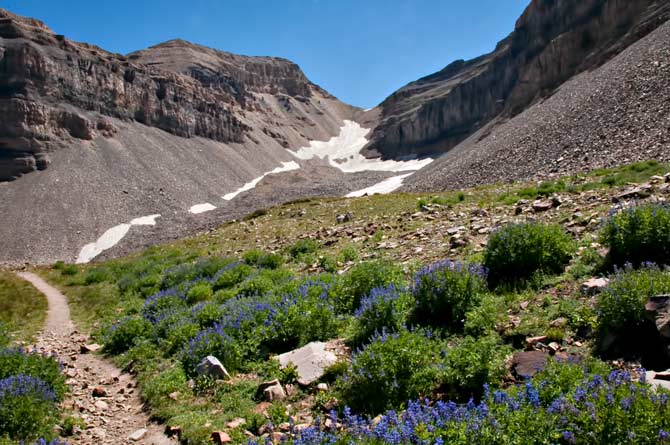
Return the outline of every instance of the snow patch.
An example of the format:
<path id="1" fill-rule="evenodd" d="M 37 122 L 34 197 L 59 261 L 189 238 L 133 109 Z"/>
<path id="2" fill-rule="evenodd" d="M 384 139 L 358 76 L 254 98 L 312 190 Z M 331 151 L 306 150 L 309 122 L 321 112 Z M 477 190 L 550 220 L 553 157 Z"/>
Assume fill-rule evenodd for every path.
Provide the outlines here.
<path id="1" fill-rule="evenodd" d="M 152 226 L 156 224 L 156 219 L 162 215 L 156 214 L 133 219 L 130 223 L 117 225 L 104 232 L 95 242 L 87 244 L 82 248 L 76 261 L 77 264 L 83 264 L 88 263 L 104 251 L 113 247 L 125 237 L 132 226 Z"/>
<path id="2" fill-rule="evenodd" d="M 194 214 L 199 214 L 211 211 L 216 209 L 216 206 L 215 206 L 210 203 L 203 203 L 205 204 L 200 204 L 192 206 L 189 210 L 189 213 Z"/>
<path id="3" fill-rule="evenodd" d="M 357 191 L 351 192 L 345 196 L 349 198 L 354 197 L 361 197 L 366 195 L 383 194 L 387 194 L 392 192 L 401 187 L 403 183 L 404 179 L 412 175 L 413 173 L 408 174 L 400 175 L 389 178 L 374 185 Z"/>
<path id="4" fill-rule="evenodd" d="M 152 226 L 156 225 L 156 219 L 160 217 L 162 215 L 156 214 L 155 215 L 151 215 L 134 219 L 130 222 L 131 227 L 132 226 Z"/>
<path id="5" fill-rule="evenodd" d="M 289 162 L 282 162 L 282 166 L 278 167 L 271 171 L 265 173 L 261 176 L 245 184 L 234 192 L 226 194 L 223 198 L 224 200 L 229 201 L 233 199 L 238 195 L 243 192 L 248 191 L 256 187 L 257 184 L 268 175 L 286 172 L 296 170 L 297 170 L 301 167 L 294 160 Z"/>
<path id="6" fill-rule="evenodd" d="M 370 130 L 362 127 L 357 123 L 346 119 L 339 135 L 332 138 L 328 141 L 311 141 L 309 146 L 301 148 L 297 151 L 287 150 L 298 159 L 307 160 L 317 157 L 321 159 L 327 159 L 330 165 L 337 168 L 346 173 L 353 173 L 367 171 L 386 171 L 395 172 L 419 170 L 432 162 L 433 158 L 426 158 L 422 159 L 410 158 L 403 160 L 385 160 L 365 158 L 360 152 L 368 142 L 367 136 Z"/>

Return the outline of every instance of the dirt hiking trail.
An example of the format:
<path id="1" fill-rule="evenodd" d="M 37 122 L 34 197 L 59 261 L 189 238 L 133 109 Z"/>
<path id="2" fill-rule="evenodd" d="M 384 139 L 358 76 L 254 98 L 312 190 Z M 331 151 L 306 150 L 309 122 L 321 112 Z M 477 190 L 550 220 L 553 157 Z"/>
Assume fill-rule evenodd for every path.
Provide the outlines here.
<path id="1" fill-rule="evenodd" d="M 45 282 L 41 277 L 29 272 L 19 272 L 17 276 L 29 282 L 45 295 L 48 301 L 48 314 L 44 329 L 34 347 L 45 354 L 55 353 L 63 364 L 70 392 L 69 397 L 63 404 L 74 412 L 85 422 L 85 427 L 66 441 L 73 445 L 98 445 L 102 444 L 119 445 L 135 444 L 140 445 L 173 445 L 177 443 L 164 436 L 162 427 L 150 421 L 148 414 L 144 411 L 134 378 L 130 375 L 121 371 L 112 364 L 86 349 L 88 337 L 78 332 L 72 322 L 66 297 L 59 291 Z"/>

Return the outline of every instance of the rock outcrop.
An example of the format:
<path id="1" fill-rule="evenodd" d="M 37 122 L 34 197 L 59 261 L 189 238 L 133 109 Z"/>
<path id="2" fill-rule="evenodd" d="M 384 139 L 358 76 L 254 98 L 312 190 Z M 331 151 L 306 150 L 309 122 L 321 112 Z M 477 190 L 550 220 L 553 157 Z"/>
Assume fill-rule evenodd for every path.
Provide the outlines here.
<path id="1" fill-rule="evenodd" d="M 532 104 L 545 98 L 564 82 L 576 74 L 599 66 L 630 45 L 655 29 L 670 17 L 670 3 L 659 0 L 564 0 L 533 0 L 516 24 L 515 29 L 509 37 L 499 43 L 492 53 L 473 60 L 454 62 L 441 71 L 412 83 L 393 94 L 380 105 L 381 111 L 380 123 L 375 130 L 367 149 L 387 157 L 444 152 L 454 147 L 495 118 L 515 116 Z"/>
<path id="2" fill-rule="evenodd" d="M 280 58 L 239 56 L 176 40 L 125 56 L 111 53 L 97 47 L 72 41 L 54 33 L 39 21 L 20 17 L 0 9 L 0 116 L 0 180 L 10 180 L 30 171 L 47 168 L 49 162 L 48 153 L 74 139 L 89 141 L 100 135 L 112 137 L 116 127 L 105 118 L 113 118 L 157 128 L 178 136 L 188 138 L 197 136 L 225 143 L 244 143 L 252 128 L 245 114 L 261 111 L 268 105 L 262 94 L 272 95 L 286 112 L 290 112 L 293 103 L 309 104 L 312 97 L 335 99 L 327 93 L 309 81 L 295 63 Z M 286 135 L 267 127 L 266 132 L 287 145 Z"/>

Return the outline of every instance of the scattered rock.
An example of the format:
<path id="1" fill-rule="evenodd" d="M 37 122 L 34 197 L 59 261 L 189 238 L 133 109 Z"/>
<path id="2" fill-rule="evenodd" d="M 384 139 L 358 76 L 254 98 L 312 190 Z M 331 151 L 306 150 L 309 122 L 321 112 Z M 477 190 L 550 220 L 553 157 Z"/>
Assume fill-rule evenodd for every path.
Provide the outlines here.
<path id="1" fill-rule="evenodd" d="M 137 442 L 141 440 L 145 437 L 148 432 L 147 428 L 143 428 L 137 430 L 128 437 L 128 439 L 134 442 Z"/>
<path id="2" fill-rule="evenodd" d="M 208 356 L 198 365 L 196 371 L 199 376 L 205 375 L 217 379 L 231 379 L 230 375 L 225 368 L 217 358 L 213 356 Z"/>
<path id="3" fill-rule="evenodd" d="M 587 281 L 583 283 L 580 289 L 581 293 L 585 295 L 591 295 L 589 296 L 595 295 L 601 292 L 605 288 L 609 285 L 610 280 L 607 278 L 592 278 Z"/>
<path id="4" fill-rule="evenodd" d="M 303 347 L 276 357 L 283 369 L 291 363 L 295 364 L 298 374 L 298 383 L 302 385 L 307 386 L 318 380 L 323 376 L 326 369 L 337 362 L 337 356 L 332 352 L 326 350 L 326 343 L 320 342 L 313 342 Z"/>
<path id="5" fill-rule="evenodd" d="M 92 392 L 93 397 L 99 398 L 108 397 L 109 394 L 105 388 L 98 386 L 100 387 L 95 387 Z"/>
<path id="6" fill-rule="evenodd" d="M 553 201 L 548 201 L 538 200 L 534 202 L 533 201 L 532 207 L 534 212 L 538 213 L 545 212 L 552 209 L 554 206 L 552 202 Z"/>
<path id="7" fill-rule="evenodd" d="M 348 212 L 344 214 L 340 214 L 336 216 L 336 220 L 338 224 L 342 224 L 344 223 L 351 222 L 353 219 L 353 214 L 349 212 Z"/>
<path id="8" fill-rule="evenodd" d="M 647 184 L 641 186 L 629 189 L 619 194 L 612 197 L 612 202 L 616 203 L 627 200 L 636 199 L 645 199 L 650 197 L 653 189 L 651 185 Z"/>
<path id="9" fill-rule="evenodd" d="M 210 439 L 213 443 L 219 445 L 232 442 L 232 439 L 227 433 L 223 432 L 213 432 Z"/>
<path id="10" fill-rule="evenodd" d="M 246 420 L 242 418 L 237 418 L 232 421 L 231 421 L 226 424 L 227 428 L 234 429 L 238 428 L 241 426 L 246 424 Z"/>
<path id="11" fill-rule="evenodd" d="M 317 386 L 317 390 L 320 391 L 324 392 L 328 391 L 329 388 L 327 383 L 319 383 Z"/>
<path id="12" fill-rule="evenodd" d="M 278 401 L 282 401 L 286 399 L 287 395 L 278 379 L 276 379 L 271 381 L 262 383 L 259 387 L 259 391 L 261 391 L 266 401 L 271 402 Z"/>
<path id="13" fill-rule="evenodd" d="M 90 344 L 86 345 L 81 345 L 80 352 L 83 354 L 89 353 L 93 353 L 97 352 L 102 349 L 102 346 L 97 344 Z"/>
<path id="14" fill-rule="evenodd" d="M 528 347 L 532 347 L 540 343 L 546 343 L 549 337 L 545 336 L 538 336 L 536 337 L 530 337 L 526 339 L 526 344 Z"/>

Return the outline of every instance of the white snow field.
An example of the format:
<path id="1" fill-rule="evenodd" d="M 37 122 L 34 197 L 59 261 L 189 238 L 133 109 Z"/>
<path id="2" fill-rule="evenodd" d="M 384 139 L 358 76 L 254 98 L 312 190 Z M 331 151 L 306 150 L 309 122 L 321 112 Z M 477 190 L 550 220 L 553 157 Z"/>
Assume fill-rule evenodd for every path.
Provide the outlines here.
<path id="1" fill-rule="evenodd" d="M 189 213 L 194 214 L 199 214 L 211 211 L 216 209 L 217 207 L 213 205 L 210 203 L 203 203 L 205 204 L 200 204 L 192 206 L 189 210 Z"/>
<path id="2" fill-rule="evenodd" d="M 235 198 L 239 194 L 252 189 L 263 179 L 268 175 L 291 171 L 300 169 L 300 165 L 293 161 L 288 162 L 282 162 L 282 166 L 278 167 L 271 171 L 265 173 L 261 176 L 245 184 L 240 188 L 234 192 L 226 194 L 223 198 L 224 200 L 229 201 Z"/>
<path id="3" fill-rule="evenodd" d="M 346 173 L 353 173 L 365 171 L 388 171 L 395 172 L 419 170 L 432 162 L 433 158 L 400 160 L 402 161 L 391 160 L 369 159 L 360 154 L 361 149 L 368 143 L 367 135 L 371 131 L 362 127 L 357 123 L 346 119 L 339 135 L 332 138 L 328 141 L 312 141 L 308 147 L 301 148 L 297 151 L 287 150 L 298 159 L 307 160 L 317 157 L 321 159 L 328 159 L 330 165 L 337 168 Z"/>
<path id="4" fill-rule="evenodd" d="M 156 219 L 162 215 L 151 215 L 133 219 L 130 223 L 117 225 L 109 229 L 105 232 L 94 242 L 86 245 L 82 248 L 76 261 L 77 264 L 83 264 L 88 263 L 102 252 L 113 247 L 124 238 L 132 226 L 152 226 L 156 224 Z"/>
<path id="5" fill-rule="evenodd" d="M 412 175 L 414 173 L 410 173 L 392 177 L 366 188 L 352 192 L 346 195 L 347 198 L 360 197 L 367 195 L 382 194 L 389 194 L 402 186 L 404 179 Z"/>

